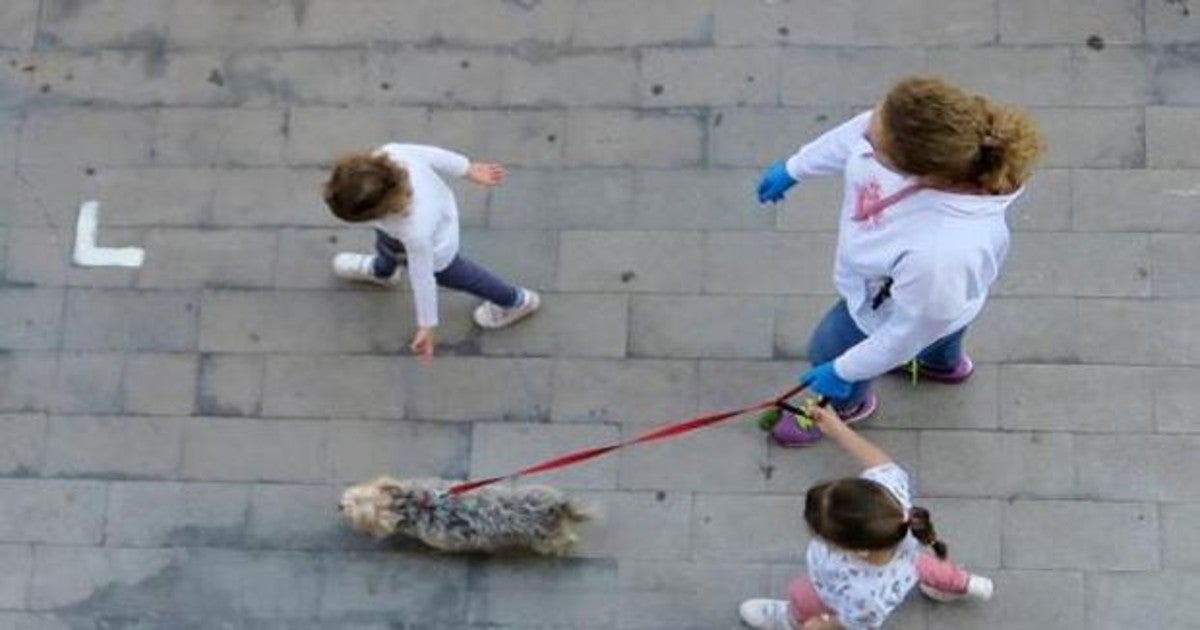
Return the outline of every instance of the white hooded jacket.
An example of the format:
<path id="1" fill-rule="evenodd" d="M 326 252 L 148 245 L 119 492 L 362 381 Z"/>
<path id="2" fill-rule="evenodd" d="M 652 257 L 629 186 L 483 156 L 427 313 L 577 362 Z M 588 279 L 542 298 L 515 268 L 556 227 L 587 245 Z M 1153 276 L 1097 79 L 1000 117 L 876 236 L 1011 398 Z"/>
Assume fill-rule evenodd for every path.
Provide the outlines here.
<path id="1" fill-rule="evenodd" d="M 788 173 L 799 182 L 809 176 L 844 173 L 844 190 L 834 271 L 835 285 L 856 324 L 868 337 L 835 359 L 834 369 L 843 380 L 858 381 L 873 378 L 907 362 L 933 342 L 966 326 L 979 314 L 1006 255 L 1010 238 L 1004 212 L 1024 189 L 1003 196 L 956 193 L 917 187 L 916 178 L 889 169 L 874 158 L 874 149 L 865 135 L 873 112 L 864 112 L 806 145 L 785 162 Z M 898 193 L 901 198 L 887 205 L 887 198 Z"/>

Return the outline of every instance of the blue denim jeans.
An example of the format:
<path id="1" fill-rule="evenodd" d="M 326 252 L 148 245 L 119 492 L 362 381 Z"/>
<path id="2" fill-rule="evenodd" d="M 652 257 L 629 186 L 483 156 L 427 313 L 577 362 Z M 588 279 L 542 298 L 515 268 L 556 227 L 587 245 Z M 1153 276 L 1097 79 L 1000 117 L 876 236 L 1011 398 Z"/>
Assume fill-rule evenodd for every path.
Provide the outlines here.
<path id="1" fill-rule="evenodd" d="M 520 293 L 517 288 L 501 280 L 487 269 L 460 255 L 456 255 L 449 265 L 441 271 L 435 273 L 435 280 L 439 286 L 467 293 L 508 309 L 518 304 Z M 376 277 L 385 278 L 391 277 L 399 266 L 406 265 L 407 257 L 402 242 L 376 229 L 375 256 L 373 266 L 373 272 Z"/>
<path id="2" fill-rule="evenodd" d="M 807 350 L 807 357 L 814 366 L 833 360 L 868 337 L 861 331 L 850 315 L 844 300 L 839 300 L 826 314 L 811 335 Z M 962 340 L 966 331 L 966 326 L 936 341 L 921 351 L 917 357 L 919 362 L 933 369 L 950 371 L 956 367 L 962 355 Z M 870 380 L 854 382 L 851 394 L 847 398 L 833 401 L 834 407 L 843 410 L 852 409 L 865 399 L 870 387 Z"/>

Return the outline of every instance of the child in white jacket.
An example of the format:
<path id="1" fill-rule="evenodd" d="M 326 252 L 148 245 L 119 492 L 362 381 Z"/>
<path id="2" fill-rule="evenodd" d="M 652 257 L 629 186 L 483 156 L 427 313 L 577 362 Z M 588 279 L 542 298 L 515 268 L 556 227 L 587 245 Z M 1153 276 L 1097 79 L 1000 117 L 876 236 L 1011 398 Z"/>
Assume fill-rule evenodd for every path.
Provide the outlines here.
<path id="1" fill-rule="evenodd" d="M 494 186 L 502 183 L 506 173 L 499 164 L 473 163 L 460 154 L 432 146 L 391 143 L 374 152 L 346 155 L 335 164 L 323 197 L 334 215 L 347 222 L 372 224 L 376 233 L 376 254 L 339 253 L 333 260 L 334 273 L 340 277 L 392 287 L 398 280 L 398 268 L 406 266 L 414 298 L 418 328 L 410 347 L 424 362 L 432 359 L 435 343 L 434 329 L 439 324 L 436 287 L 441 286 L 469 293 L 485 300 L 474 312 L 474 321 L 483 328 L 499 328 L 513 323 L 535 312 L 541 304 L 537 292 L 508 284 L 484 268 L 459 254 L 459 222 L 455 195 L 439 175 L 464 177 L 479 185 Z"/>
<path id="2" fill-rule="evenodd" d="M 998 105 L 937 78 L 912 76 L 896 84 L 876 108 L 862 113 L 806 145 L 788 160 L 774 164 L 764 175 L 757 191 L 760 202 L 778 202 L 792 185 L 809 177 L 841 173 L 845 181 L 833 277 L 840 299 L 814 331 L 806 355 L 814 367 L 802 377 L 814 391 L 830 399 L 847 423 L 860 420 L 872 414 L 879 404 L 868 386 L 873 378 L 915 360 L 914 371 L 931 380 L 956 383 L 968 378 L 975 367 L 960 345 L 967 325 L 977 317 L 1004 261 L 1010 239 L 1004 210 L 1019 197 L 1043 146 L 1040 134 L 1029 116 L 1016 108 Z M 775 437 L 786 446 L 806 445 L 820 438 L 820 432 L 800 430 L 794 421 L 777 424 Z"/>

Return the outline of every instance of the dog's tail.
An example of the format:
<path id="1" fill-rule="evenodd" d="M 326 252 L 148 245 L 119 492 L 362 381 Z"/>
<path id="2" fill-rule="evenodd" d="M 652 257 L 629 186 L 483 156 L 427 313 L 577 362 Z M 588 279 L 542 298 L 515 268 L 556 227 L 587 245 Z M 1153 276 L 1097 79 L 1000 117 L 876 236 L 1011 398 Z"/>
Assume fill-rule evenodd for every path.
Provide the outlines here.
<path id="1" fill-rule="evenodd" d="M 572 499 L 568 499 L 561 504 L 562 513 L 566 519 L 572 522 L 581 522 L 598 519 L 601 515 L 598 506 Z"/>

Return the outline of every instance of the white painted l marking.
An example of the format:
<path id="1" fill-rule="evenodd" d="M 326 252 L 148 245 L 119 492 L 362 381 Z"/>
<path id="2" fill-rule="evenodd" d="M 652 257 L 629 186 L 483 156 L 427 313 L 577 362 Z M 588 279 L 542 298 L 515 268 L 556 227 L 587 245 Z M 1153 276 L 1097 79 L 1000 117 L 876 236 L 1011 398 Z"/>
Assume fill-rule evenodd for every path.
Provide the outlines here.
<path id="1" fill-rule="evenodd" d="M 139 267 L 144 263 L 145 254 L 143 248 L 109 248 L 99 247 L 95 244 L 99 213 L 99 201 L 86 201 L 81 205 L 76 228 L 76 236 L 73 257 L 74 263 L 81 266 L 100 266 Z"/>

